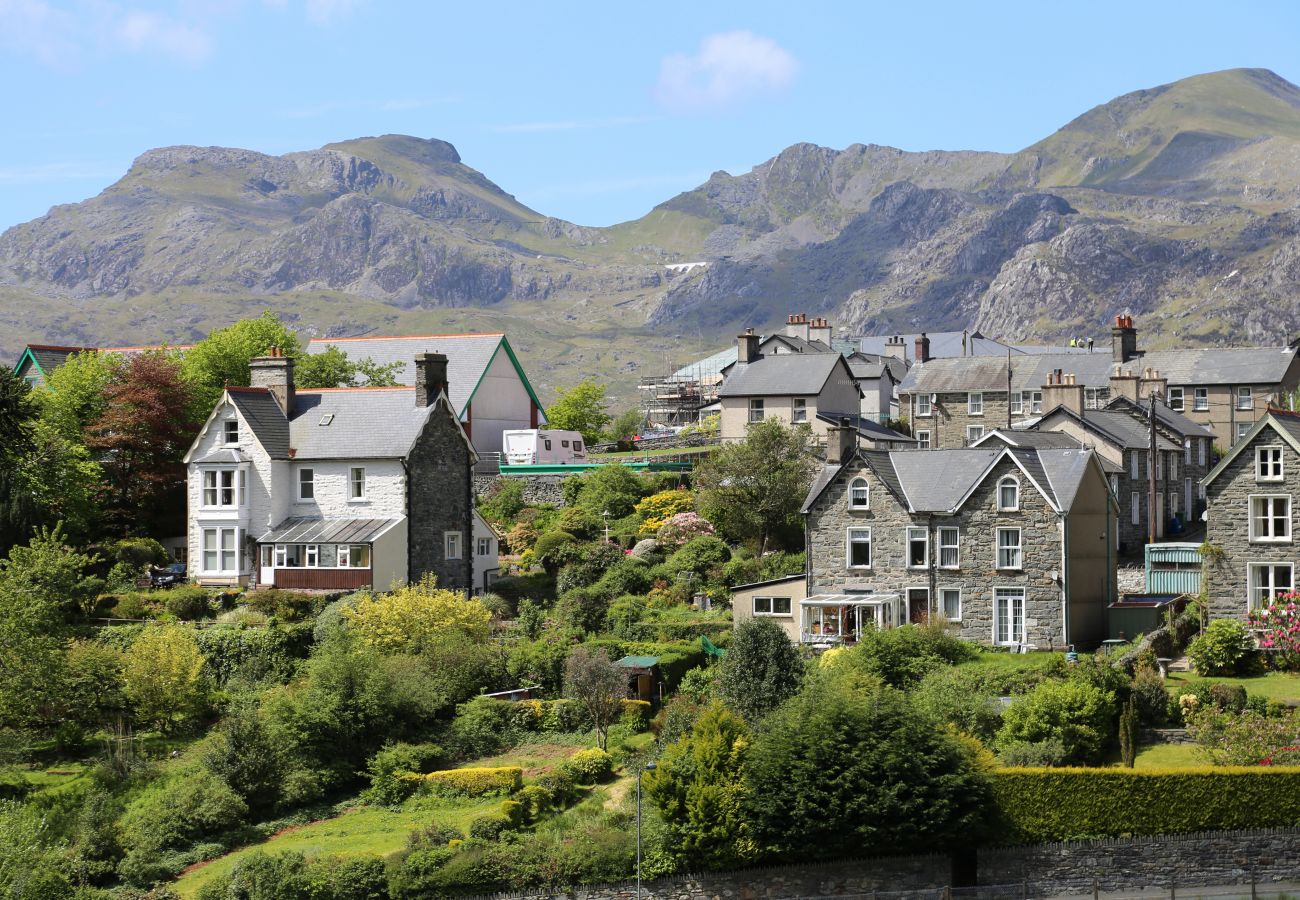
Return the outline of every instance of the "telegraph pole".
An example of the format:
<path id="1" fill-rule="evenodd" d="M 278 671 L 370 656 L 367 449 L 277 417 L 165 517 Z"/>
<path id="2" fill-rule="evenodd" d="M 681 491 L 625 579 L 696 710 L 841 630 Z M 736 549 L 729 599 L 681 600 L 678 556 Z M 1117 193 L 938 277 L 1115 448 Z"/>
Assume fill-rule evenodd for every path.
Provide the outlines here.
<path id="1" fill-rule="evenodd" d="M 1156 413 L 1157 391 L 1152 389 L 1149 399 L 1149 441 L 1150 453 L 1148 463 L 1148 543 L 1155 543 L 1157 534 L 1157 513 L 1156 509 L 1157 483 L 1156 475 L 1157 469 L 1157 446 Z"/>

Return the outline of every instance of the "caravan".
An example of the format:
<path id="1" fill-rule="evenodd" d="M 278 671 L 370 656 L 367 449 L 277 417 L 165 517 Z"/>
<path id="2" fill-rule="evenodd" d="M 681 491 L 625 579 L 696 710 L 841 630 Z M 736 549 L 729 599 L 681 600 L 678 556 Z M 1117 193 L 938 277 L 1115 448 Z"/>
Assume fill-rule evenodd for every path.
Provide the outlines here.
<path id="1" fill-rule="evenodd" d="M 522 465 L 545 464 L 556 465 L 586 463 L 588 458 L 582 435 L 576 431 L 544 430 L 510 430 L 503 432 L 503 461 L 509 465 Z"/>

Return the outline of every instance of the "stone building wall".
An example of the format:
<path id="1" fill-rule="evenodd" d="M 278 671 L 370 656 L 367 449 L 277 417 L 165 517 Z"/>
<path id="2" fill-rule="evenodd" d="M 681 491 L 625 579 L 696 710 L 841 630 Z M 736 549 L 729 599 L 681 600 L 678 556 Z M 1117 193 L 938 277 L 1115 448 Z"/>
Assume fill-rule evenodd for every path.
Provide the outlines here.
<path id="1" fill-rule="evenodd" d="M 426 573 L 434 573 L 440 587 L 469 591 L 473 582 L 473 512 L 471 451 L 458 424 L 446 406 L 439 405 L 430 416 L 408 460 L 409 480 L 409 580 L 416 582 Z M 461 559 L 447 559 L 445 533 L 457 530 L 461 535 Z"/>
<path id="2" fill-rule="evenodd" d="M 999 392 L 983 392 L 983 414 L 973 415 L 968 412 L 968 392 L 939 393 L 930 416 L 920 416 L 915 414 L 915 405 L 913 396 L 905 395 L 903 408 L 908 416 L 914 435 L 919 431 L 930 431 L 930 449 L 957 449 L 967 446 L 968 425 L 982 427 L 986 433 L 999 428 L 1006 429 L 1008 422 L 1008 410 L 1006 390 Z M 1013 420 L 1024 417 L 1013 415 Z"/>

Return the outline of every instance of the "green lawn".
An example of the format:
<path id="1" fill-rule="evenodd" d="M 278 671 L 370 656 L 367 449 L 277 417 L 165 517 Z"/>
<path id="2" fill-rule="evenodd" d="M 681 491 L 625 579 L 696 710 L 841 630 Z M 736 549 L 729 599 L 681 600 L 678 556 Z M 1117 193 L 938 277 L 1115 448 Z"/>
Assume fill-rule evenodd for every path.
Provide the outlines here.
<path id="1" fill-rule="evenodd" d="M 1300 675 L 1291 673 L 1271 672 L 1264 675 L 1247 677 L 1218 677 L 1204 678 L 1193 673 L 1179 673 L 1171 673 L 1167 681 L 1167 686 L 1172 693 L 1177 694 L 1179 688 L 1191 682 L 1206 681 L 1244 686 L 1249 695 L 1258 695 L 1268 700 L 1300 702 Z"/>
<path id="2" fill-rule="evenodd" d="M 1135 759 L 1135 769 L 1164 767 L 1183 768 L 1209 765 L 1209 761 L 1195 744 L 1156 744 L 1141 747 Z"/>
<path id="3" fill-rule="evenodd" d="M 91 767 L 83 762 L 62 762 L 48 767 L 40 767 L 22 772 L 24 779 L 31 785 L 34 792 L 56 792 L 81 782 L 88 776 Z"/>
<path id="4" fill-rule="evenodd" d="M 255 850 L 271 852 L 297 851 L 310 858 L 325 854 L 386 856 L 403 848 L 410 832 L 434 823 L 455 827 L 464 832 L 474 817 L 496 810 L 502 798 L 494 797 L 469 802 L 432 804 L 429 798 L 416 798 L 399 808 L 373 807 L 358 807 L 335 817 L 285 831 L 265 842 L 238 850 L 193 870 L 179 879 L 172 887 L 184 898 L 193 898 L 205 884 L 230 871 L 241 857 Z"/>

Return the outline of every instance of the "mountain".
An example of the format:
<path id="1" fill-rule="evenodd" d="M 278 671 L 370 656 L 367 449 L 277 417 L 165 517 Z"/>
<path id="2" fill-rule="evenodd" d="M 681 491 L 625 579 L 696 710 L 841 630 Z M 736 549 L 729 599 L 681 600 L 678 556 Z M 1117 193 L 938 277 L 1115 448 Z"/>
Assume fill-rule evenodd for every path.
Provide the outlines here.
<path id="1" fill-rule="evenodd" d="M 1149 344 L 1281 341 L 1300 326 L 1300 89 L 1267 70 L 1229 70 L 1125 95 L 1085 113 L 1020 153 L 910 152 L 868 144 L 834 149 L 799 143 L 740 176 L 718 171 L 698 188 L 668 199 L 640 219 L 606 228 L 587 228 L 534 212 L 462 161 L 451 143 L 397 135 L 356 139 L 277 157 L 236 149 L 176 147 L 148 151 L 101 194 L 0 234 L 0 350 L 12 354 L 27 340 L 130 343 L 192 340 L 213 327 L 270 305 L 311 335 L 501 328 L 510 332 L 545 390 L 591 374 L 610 380 L 624 397 L 639 373 L 660 371 L 709 349 L 744 325 L 767 326 L 793 310 L 827 315 L 848 329 L 875 332 L 972 326 L 999 337 L 1053 341 L 1099 331 L 1116 311 L 1134 312 Z"/>

